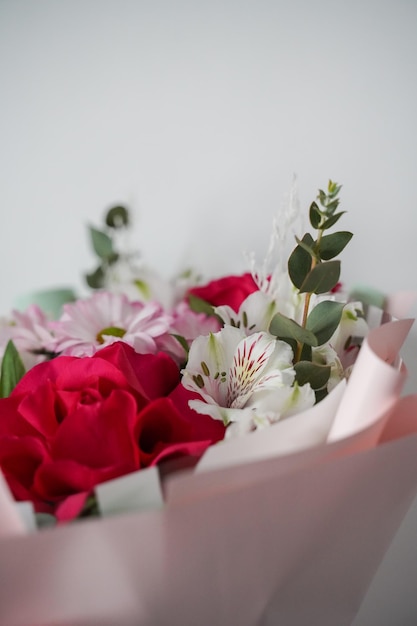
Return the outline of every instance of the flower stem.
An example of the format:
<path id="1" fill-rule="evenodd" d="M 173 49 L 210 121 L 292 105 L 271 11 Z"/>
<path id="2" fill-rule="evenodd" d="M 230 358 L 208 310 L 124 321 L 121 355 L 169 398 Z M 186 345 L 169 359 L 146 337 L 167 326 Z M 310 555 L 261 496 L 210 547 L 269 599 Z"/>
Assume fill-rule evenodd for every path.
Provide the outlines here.
<path id="1" fill-rule="evenodd" d="M 305 328 L 306 326 L 309 310 L 310 303 L 312 292 L 308 292 L 305 296 L 303 314 L 301 327 Z M 297 344 L 297 348 L 295 356 L 294 363 L 296 363 L 300 361 L 303 348 L 303 343 L 299 341 Z M 316 244 L 317 248 L 319 246 L 323 234 L 323 230 L 319 228 Z M 312 271 L 317 264 L 317 260 L 314 256 L 312 258 L 310 271 Z"/>

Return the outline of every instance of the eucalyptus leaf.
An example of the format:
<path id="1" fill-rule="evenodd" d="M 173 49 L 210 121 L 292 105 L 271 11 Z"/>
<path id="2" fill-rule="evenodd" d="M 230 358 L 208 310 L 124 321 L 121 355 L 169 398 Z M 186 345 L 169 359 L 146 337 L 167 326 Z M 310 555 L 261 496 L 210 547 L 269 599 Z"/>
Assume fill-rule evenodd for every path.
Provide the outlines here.
<path id="1" fill-rule="evenodd" d="M 309 361 L 300 361 L 294 365 L 296 375 L 295 379 L 300 386 L 309 383 L 314 391 L 320 389 L 326 386 L 329 379 L 331 370 L 330 366 L 316 364 Z"/>
<path id="2" fill-rule="evenodd" d="M 310 207 L 309 214 L 310 223 L 314 229 L 318 229 L 322 218 L 319 208 L 316 202 L 313 202 Z"/>
<path id="3" fill-rule="evenodd" d="M 272 319 L 269 328 L 269 332 L 273 335 L 279 338 L 291 338 L 301 343 L 305 343 L 311 346 L 315 346 L 319 345 L 316 337 L 312 331 L 301 326 L 291 319 L 278 312 Z"/>
<path id="4" fill-rule="evenodd" d="M 326 230 L 332 227 L 340 218 L 347 211 L 342 211 L 334 214 L 325 221 L 321 226 L 321 230 Z"/>
<path id="5" fill-rule="evenodd" d="M 296 237 L 297 244 L 304 250 L 308 253 L 311 258 L 318 259 L 317 255 L 314 248 L 315 247 L 315 243 L 313 240 L 311 245 L 308 244 Z"/>
<path id="6" fill-rule="evenodd" d="M 299 289 L 300 293 L 314 293 L 319 294 L 329 292 L 338 282 L 340 275 L 340 261 L 329 261 L 327 262 L 318 264 L 309 272 Z"/>
<path id="7" fill-rule="evenodd" d="M 85 279 L 89 287 L 93 289 L 99 289 L 104 287 L 105 277 L 105 273 L 101 265 L 93 272 L 85 275 Z"/>
<path id="8" fill-rule="evenodd" d="M 290 256 L 288 262 L 288 270 L 290 278 L 295 287 L 300 288 L 311 269 L 312 259 L 311 254 L 299 244 L 296 247 Z M 301 241 L 304 244 L 309 247 L 314 246 L 314 241 L 310 234 L 306 233 Z"/>
<path id="9" fill-rule="evenodd" d="M 94 251 L 100 259 L 106 260 L 111 259 L 114 254 L 113 248 L 113 244 L 111 239 L 106 233 L 95 228 L 90 226 L 89 228 L 90 232 L 91 239 Z"/>
<path id="10" fill-rule="evenodd" d="M 312 347 L 307 344 L 303 344 L 300 356 L 300 361 L 312 361 Z"/>
<path id="11" fill-rule="evenodd" d="M 105 220 L 106 225 L 110 227 L 115 229 L 129 225 L 129 214 L 127 209 L 123 206 L 115 206 L 108 210 L 106 215 Z"/>
<path id="12" fill-rule="evenodd" d="M 337 198 L 330 202 L 327 202 L 326 209 L 326 214 L 329 216 L 333 215 L 335 211 L 339 205 L 340 201 L 338 198 Z"/>
<path id="13" fill-rule="evenodd" d="M 314 307 L 307 318 L 306 327 L 308 329 L 317 337 L 318 345 L 322 345 L 329 340 L 337 328 L 340 322 L 344 306 L 344 303 L 329 300 L 321 302 Z"/>
<path id="14" fill-rule="evenodd" d="M 0 397 L 3 398 L 8 397 L 25 373 L 25 368 L 18 352 L 13 342 L 9 339 L 4 353 L 1 366 L 0 381 Z"/>
<path id="15" fill-rule="evenodd" d="M 336 182 L 329 180 L 328 187 L 328 195 L 331 197 L 335 197 L 340 191 L 342 187 L 342 185 L 338 185 Z"/>
<path id="16" fill-rule="evenodd" d="M 352 238 L 353 234 L 347 231 L 339 231 L 322 237 L 319 248 L 319 253 L 321 258 L 326 261 L 332 259 L 338 255 L 342 251 Z"/>

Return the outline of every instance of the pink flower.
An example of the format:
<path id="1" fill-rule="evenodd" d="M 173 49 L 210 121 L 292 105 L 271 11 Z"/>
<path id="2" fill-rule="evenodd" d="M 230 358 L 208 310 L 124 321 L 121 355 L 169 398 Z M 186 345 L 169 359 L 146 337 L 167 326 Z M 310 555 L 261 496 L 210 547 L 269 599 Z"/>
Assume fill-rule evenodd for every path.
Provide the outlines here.
<path id="1" fill-rule="evenodd" d="M 2 356 L 9 340 L 12 340 L 21 357 L 26 370 L 47 359 L 53 337 L 49 327 L 50 321 L 47 315 L 36 305 L 31 305 L 25 312 L 13 311 L 11 317 L 1 324 L 0 335 L 0 353 Z"/>
<path id="2" fill-rule="evenodd" d="M 180 374 L 174 362 L 165 354 L 138 354 L 120 341 L 89 357 L 80 358 L 61 356 L 35 367 L 22 378 L 9 397 L 0 399 L 0 465 L 16 499 L 33 501 L 36 510 L 54 514 L 61 520 L 74 518 L 79 514 L 88 496 L 98 483 L 168 460 L 186 456 L 199 458 L 208 446 L 224 437 L 224 427 L 207 416 L 199 416 L 187 406 L 193 394 L 179 387 Z"/>
<path id="3" fill-rule="evenodd" d="M 186 357 L 186 353 L 183 347 L 174 335 L 181 336 L 190 347 L 194 339 L 201 335 L 207 335 L 212 332 L 220 331 L 221 325 L 217 318 L 213 316 L 209 316 L 203 313 L 197 313 L 190 308 L 186 301 L 181 301 L 175 308 L 172 314 L 173 320 L 170 335 L 166 335 L 160 342 L 161 349 L 168 353 L 178 364 L 183 363 Z"/>
<path id="4" fill-rule="evenodd" d="M 170 329 L 172 321 L 171 316 L 165 313 L 160 304 L 153 302 L 148 303 L 136 302 L 130 302 L 125 295 L 107 292 L 99 292 L 86 299 L 64 305 L 64 312 L 59 320 L 50 324 L 55 333 L 54 350 L 62 354 L 76 356 L 91 356 L 97 351 L 117 341 L 122 341 L 132 346 L 136 352 L 144 354 L 158 352 L 160 344 Z"/>

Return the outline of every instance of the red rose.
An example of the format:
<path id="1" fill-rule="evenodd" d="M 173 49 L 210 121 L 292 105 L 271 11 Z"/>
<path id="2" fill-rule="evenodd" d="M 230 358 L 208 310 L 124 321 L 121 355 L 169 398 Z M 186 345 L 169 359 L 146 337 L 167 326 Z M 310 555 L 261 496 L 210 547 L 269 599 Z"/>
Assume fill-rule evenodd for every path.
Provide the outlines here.
<path id="1" fill-rule="evenodd" d="M 125 343 L 117 342 L 89 357 L 59 357 L 34 367 L 22 379 L 9 397 L 0 400 L 0 466 L 17 500 L 32 500 L 37 511 L 55 513 L 59 519 L 74 517 L 80 513 L 87 497 L 97 484 L 170 458 L 186 455 L 201 455 L 207 446 L 223 437 L 224 429 L 221 424 L 192 411 L 179 383 L 179 371 L 173 360 L 165 354 L 138 354 Z"/>
<path id="2" fill-rule="evenodd" d="M 259 290 L 250 273 L 246 273 L 238 276 L 228 276 L 214 280 L 203 286 L 190 289 L 188 293 L 199 297 L 213 306 L 229 305 L 237 313 L 240 306 L 245 299 L 252 293 Z"/>

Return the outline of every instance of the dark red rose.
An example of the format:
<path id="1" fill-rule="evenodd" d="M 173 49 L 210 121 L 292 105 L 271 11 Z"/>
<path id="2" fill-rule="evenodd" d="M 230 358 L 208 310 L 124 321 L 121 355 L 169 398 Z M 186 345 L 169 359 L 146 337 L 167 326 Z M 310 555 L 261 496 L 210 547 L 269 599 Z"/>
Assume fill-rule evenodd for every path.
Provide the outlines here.
<path id="1" fill-rule="evenodd" d="M 211 281 L 207 285 L 191 288 L 188 293 L 196 296 L 207 302 L 213 306 L 229 305 L 237 313 L 240 306 L 245 299 L 252 293 L 259 290 L 250 273 L 245 274 L 236 276 L 234 275 L 224 277 Z"/>
<path id="2" fill-rule="evenodd" d="M 8 398 L 0 399 L 0 466 L 17 500 L 32 500 L 37 511 L 55 513 L 59 519 L 74 517 L 80 513 L 87 497 L 99 483 L 165 460 L 185 455 L 200 456 L 210 444 L 223 438 L 224 427 L 188 408 L 188 400 L 183 394 L 178 367 L 167 354 L 138 354 L 125 343 L 117 342 L 89 357 L 70 357 L 62 356 L 36 366 L 25 375 Z"/>

